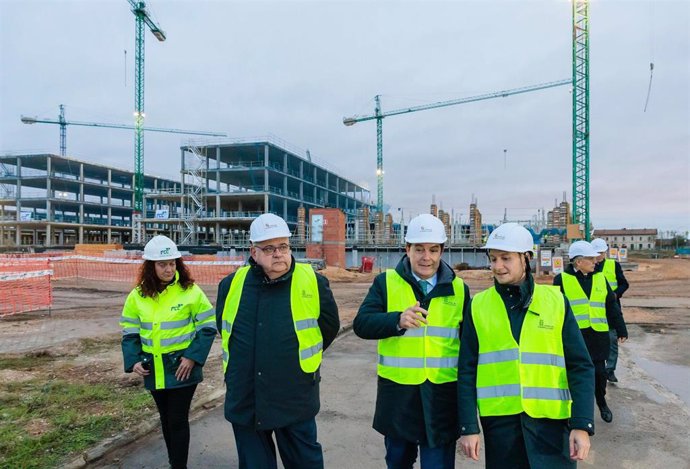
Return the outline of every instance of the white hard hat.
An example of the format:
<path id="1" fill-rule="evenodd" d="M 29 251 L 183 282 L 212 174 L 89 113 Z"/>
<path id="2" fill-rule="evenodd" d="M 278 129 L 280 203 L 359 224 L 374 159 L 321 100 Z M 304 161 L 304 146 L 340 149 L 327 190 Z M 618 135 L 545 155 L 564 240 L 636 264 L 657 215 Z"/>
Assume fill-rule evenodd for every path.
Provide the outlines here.
<path id="1" fill-rule="evenodd" d="M 608 250 L 608 246 L 605 240 L 601 238 L 596 238 L 591 241 L 591 245 L 596 252 L 600 253 L 605 252 Z"/>
<path id="2" fill-rule="evenodd" d="M 444 244 L 447 238 L 444 224 L 440 219 L 430 214 L 422 214 L 413 218 L 409 223 L 405 237 L 405 241 L 410 244 L 419 243 L 427 243 Z"/>
<path id="3" fill-rule="evenodd" d="M 577 241 L 571 244 L 568 251 L 569 258 L 572 260 L 576 257 L 582 256 L 587 257 L 597 257 L 599 254 L 588 241 L 582 241 Z"/>
<path id="4" fill-rule="evenodd" d="M 175 243 L 169 238 L 163 235 L 157 235 L 150 240 L 145 246 L 144 253 L 142 257 L 144 260 L 157 261 L 170 260 L 180 258 L 181 255 Z"/>
<path id="5" fill-rule="evenodd" d="M 504 223 L 493 230 L 489 236 L 485 246 L 481 247 L 484 249 L 494 249 L 509 252 L 525 253 L 526 252 L 533 252 L 534 246 L 534 239 L 530 232 L 522 226 L 516 223 Z"/>
<path id="6" fill-rule="evenodd" d="M 277 238 L 291 237 L 291 233 L 287 224 L 281 217 L 271 213 L 265 213 L 256 218 L 250 225 L 250 241 L 254 243 Z"/>

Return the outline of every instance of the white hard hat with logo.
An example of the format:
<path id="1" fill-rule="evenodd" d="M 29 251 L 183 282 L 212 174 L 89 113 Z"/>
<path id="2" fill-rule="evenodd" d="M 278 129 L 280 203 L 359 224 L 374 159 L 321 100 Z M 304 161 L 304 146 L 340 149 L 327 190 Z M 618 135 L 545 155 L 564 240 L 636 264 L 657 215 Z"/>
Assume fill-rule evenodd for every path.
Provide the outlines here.
<path id="1" fill-rule="evenodd" d="M 443 244 L 446 242 L 447 238 L 444 224 L 440 219 L 430 214 L 422 214 L 413 218 L 409 223 L 405 237 L 405 242 L 412 244 L 426 243 Z"/>
<path id="2" fill-rule="evenodd" d="M 144 246 L 144 253 L 142 257 L 144 260 L 155 261 L 159 261 L 176 259 L 182 257 L 175 243 L 169 238 L 163 235 L 156 235 Z"/>
<path id="3" fill-rule="evenodd" d="M 291 237 L 291 232 L 286 222 L 280 217 L 271 213 L 265 213 L 256 218 L 250 225 L 250 241 L 254 243 L 277 238 Z"/>
<path id="4" fill-rule="evenodd" d="M 599 253 L 604 252 L 608 250 L 608 246 L 605 240 L 601 238 L 596 238 L 590 242 L 595 251 Z"/>
<path id="5" fill-rule="evenodd" d="M 488 250 L 492 249 L 510 252 L 524 253 L 527 252 L 533 252 L 534 246 L 534 240 L 532 234 L 524 227 L 516 223 L 504 223 L 493 230 L 489 236 L 485 246 L 481 247 Z"/>
<path id="6" fill-rule="evenodd" d="M 568 251 L 568 255 L 571 260 L 577 257 L 583 256 L 584 257 L 597 257 L 599 254 L 592 246 L 589 242 L 580 240 L 582 241 L 577 241 L 571 244 Z"/>

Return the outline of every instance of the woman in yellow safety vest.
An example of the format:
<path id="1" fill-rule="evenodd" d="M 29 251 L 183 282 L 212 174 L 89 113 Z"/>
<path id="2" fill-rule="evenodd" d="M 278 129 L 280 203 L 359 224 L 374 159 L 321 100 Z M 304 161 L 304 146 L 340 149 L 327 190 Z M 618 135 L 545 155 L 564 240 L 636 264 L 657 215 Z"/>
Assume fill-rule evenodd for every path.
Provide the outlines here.
<path id="1" fill-rule="evenodd" d="M 602 420 L 608 423 L 613 421 L 613 414 L 605 399 L 607 382 L 606 361 L 609 355 L 610 343 L 609 329 L 615 329 L 619 343 L 627 340 L 628 332 L 616 297 L 602 272 L 595 269 L 598 252 L 586 241 L 575 241 L 569 248 L 569 256 L 571 263 L 563 273 L 554 277 L 553 284 L 561 288 L 572 309 L 595 368 L 595 398 Z"/>
<path id="2" fill-rule="evenodd" d="M 515 223 L 504 223 L 491 233 L 485 246 L 494 278 L 494 286 L 477 294 L 472 300 L 471 313 L 464 320 L 458 366 L 458 404 L 461 433 L 460 445 L 466 456 L 478 461 L 480 444 L 477 408 L 484 434 L 487 468 L 551 469 L 576 467 L 576 461 L 586 459 L 590 446 L 589 436 L 594 433 L 593 416 L 593 366 L 572 312 L 560 290 L 551 286 L 536 284 L 529 268 L 533 249 L 533 238 L 527 229 Z"/>
<path id="3" fill-rule="evenodd" d="M 146 244 L 143 257 L 144 261 L 139 273 L 136 286 L 127 297 L 120 322 L 122 329 L 122 345 L 125 373 L 133 372 L 143 377 L 145 386 L 151 393 L 158 409 L 170 467 L 174 469 L 183 469 L 187 467 L 188 452 L 190 436 L 188 415 L 191 403 L 197 384 L 203 380 L 202 369 L 216 334 L 215 311 L 202 290 L 194 282 L 174 242 L 165 236 L 155 236 Z"/>

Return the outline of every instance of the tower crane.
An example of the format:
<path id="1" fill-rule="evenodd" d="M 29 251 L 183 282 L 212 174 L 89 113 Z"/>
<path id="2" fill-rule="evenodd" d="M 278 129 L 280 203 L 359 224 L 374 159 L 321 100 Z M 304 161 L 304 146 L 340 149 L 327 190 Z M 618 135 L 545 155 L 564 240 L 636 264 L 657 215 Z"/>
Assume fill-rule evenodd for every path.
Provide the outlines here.
<path id="1" fill-rule="evenodd" d="M 141 225 L 141 218 L 143 209 L 144 175 L 144 143 L 143 138 L 144 116 L 144 74 L 145 44 L 144 25 L 146 25 L 157 39 L 162 42 L 166 40 L 166 36 L 164 32 L 152 19 L 147 9 L 144 1 L 127 0 L 131 6 L 135 19 L 136 28 L 135 47 L 135 138 L 134 151 L 135 191 L 134 210 L 132 218 L 133 230 L 133 242 L 139 245 L 143 240 L 143 233 Z"/>
<path id="2" fill-rule="evenodd" d="M 60 108 L 60 114 L 58 119 L 40 118 L 21 115 L 21 121 L 25 124 L 34 124 L 38 123 L 53 124 L 60 124 L 60 156 L 66 156 L 66 129 L 67 125 L 123 129 L 131 130 L 135 129 L 135 125 L 77 121 L 69 121 L 65 119 L 65 107 L 61 103 Z M 150 127 L 142 127 L 142 131 L 197 135 L 210 136 L 216 136 L 227 137 L 226 133 L 219 132 L 203 131 L 187 130 L 166 128 Z"/>
<path id="3" fill-rule="evenodd" d="M 510 96 L 539 90 L 572 84 L 572 80 L 568 79 L 517 88 L 474 96 L 432 103 L 383 112 L 381 111 L 380 102 L 380 95 L 375 96 L 375 110 L 374 114 L 361 116 L 357 116 L 343 118 L 343 124 L 350 127 L 356 123 L 375 119 L 377 124 L 377 211 L 383 212 L 383 152 L 382 129 L 382 120 L 386 117 L 426 110 L 491 99 Z"/>
<path id="4" fill-rule="evenodd" d="M 586 240 L 590 239 L 589 181 L 590 138 L 589 125 L 589 109 L 590 105 L 589 82 L 589 0 L 573 0 L 572 5 L 573 16 L 572 33 L 572 75 L 573 91 L 572 95 L 573 107 L 572 128 L 573 162 L 572 175 L 573 221 L 582 227 L 583 234 Z"/>

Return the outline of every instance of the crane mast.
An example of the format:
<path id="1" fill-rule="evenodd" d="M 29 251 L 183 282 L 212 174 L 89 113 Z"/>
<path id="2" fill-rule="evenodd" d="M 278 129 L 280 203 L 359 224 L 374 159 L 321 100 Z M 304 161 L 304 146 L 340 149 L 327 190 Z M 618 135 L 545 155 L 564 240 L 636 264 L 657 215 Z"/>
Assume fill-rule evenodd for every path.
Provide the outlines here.
<path id="1" fill-rule="evenodd" d="M 132 7 L 132 11 L 135 16 L 135 32 L 136 36 L 135 41 L 135 135 L 134 153 L 135 158 L 134 171 L 134 211 L 132 219 L 132 241 L 136 244 L 142 243 L 144 236 L 141 223 L 143 208 L 144 176 L 144 146 L 143 131 L 145 114 L 144 109 L 144 89 L 145 79 L 144 74 L 145 66 L 145 42 L 144 25 L 148 26 L 154 36 L 160 41 L 165 41 L 166 35 L 160 27 L 154 23 L 146 9 L 145 2 L 141 1 L 127 0 Z"/>
<path id="2" fill-rule="evenodd" d="M 573 132 L 572 138 L 573 152 L 572 184 L 573 204 L 573 222 L 579 224 L 586 240 L 590 240 L 589 179 L 590 140 L 589 111 L 590 104 L 589 81 L 589 15 L 588 0 L 573 0 L 573 32 L 572 50 L 573 116 L 572 120 Z"/>

